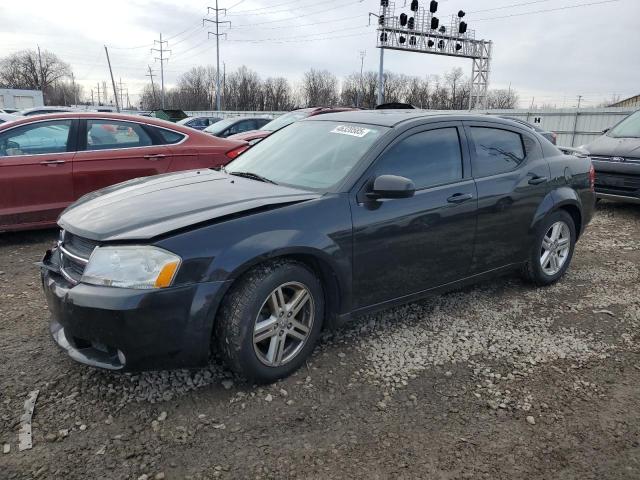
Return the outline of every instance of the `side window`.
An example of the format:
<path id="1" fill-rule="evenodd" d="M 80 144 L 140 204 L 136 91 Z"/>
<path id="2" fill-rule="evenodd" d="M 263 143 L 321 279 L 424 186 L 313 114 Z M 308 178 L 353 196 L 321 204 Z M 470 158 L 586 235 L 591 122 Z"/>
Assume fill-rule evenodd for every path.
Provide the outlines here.
<path id="1" fill-rule="evenodd" d="M 155 130 L 162 140 L 162 144 L 174 144 L 178 143 L 184 139 L 185 135 L 181 133 L 172 130 L 168 130 L 163 128 L 159 128 L 151 127 Z"/>
<path id="2" fill-rule="evenodd" d="M 227 131 L 227 135 L 231 135 L 244 132 L 245 131 L 249 130 L 248 125 L 248 121 L 240 121 L 230 127 Z"/>
<path id="3" fill-rule="evenodd" d="M 484 177 L 511 171 L 518 167 L 526 158 L 522 136 L 519 134 L 511 131 L 487 127 L 471 127 L 470 129 L 473 142 L 475 146 L 475 156 L 473 166 L 473 171 L 474 177 Z"/>
<path id="4" fill-rule="evenodd" d="M 72 120 L 56 120 L 58 121 L 39 122 L 22 126 L 0 133 L 0 157 L 11 156 L 18 156 L 42 154 L 62 153 L 67 151 L 69 133 L 71 128 Z"/>
<path id="5" fill-rule="evenodd" d="M 401 176 L 411 179 L 418 189 L 449 183 L 462 179 L 463 175 L 461 148 L 457 128 L 449 127 L 415 134 L 402 140 L 385 153 L 383 157 L 376 166 L 376 175 L 388 174 Z"/>
<path id="6" fill-rule="evenodd" d="M 113 120 L 106 120 L 96 119 L 87 121 L 87 150 L 96 150 L 125 148 L 142 147 L 152 145 L 152 140 L 141 125 L 133 122 L 124 122 Z"/>

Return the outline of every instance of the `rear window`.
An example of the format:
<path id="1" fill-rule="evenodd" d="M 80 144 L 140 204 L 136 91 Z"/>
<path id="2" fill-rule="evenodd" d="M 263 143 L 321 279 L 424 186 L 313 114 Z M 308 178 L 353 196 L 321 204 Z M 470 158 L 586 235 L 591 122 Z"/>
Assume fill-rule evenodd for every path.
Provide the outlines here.
<path id="1" fill-rule="evenodd" d="M 157 131 L 162 139 L 164 144 L 175 144 L 181 142 L 185 138 L 184 134 L 170 130 L 161 128 L 156 128 Z"/>
<path id="2" fill-rule="evenodd" d="M 471 127 L 471 135 L 474 145 L 475 153 L 475 157 L 473 161 L 473 173 L 474 177 L 482 177 L 494 175 L 511 171 L 518 167 L 524 160 L 526 156 L 522 136 L 515 132 L 495 128 L 485 127 Z"/>

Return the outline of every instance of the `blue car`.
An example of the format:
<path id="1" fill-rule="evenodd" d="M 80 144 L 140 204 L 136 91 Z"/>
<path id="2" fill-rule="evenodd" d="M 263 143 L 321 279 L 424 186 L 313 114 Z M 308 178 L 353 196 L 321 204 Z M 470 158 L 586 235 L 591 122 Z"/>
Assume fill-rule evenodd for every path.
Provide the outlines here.
<path id="1" fill-rule="evenodd" d="M 184 125 L 201 131 L 222 119 L 215 117 L 188 117 L 184 119 L 177 122 L 177 124 Z"/>

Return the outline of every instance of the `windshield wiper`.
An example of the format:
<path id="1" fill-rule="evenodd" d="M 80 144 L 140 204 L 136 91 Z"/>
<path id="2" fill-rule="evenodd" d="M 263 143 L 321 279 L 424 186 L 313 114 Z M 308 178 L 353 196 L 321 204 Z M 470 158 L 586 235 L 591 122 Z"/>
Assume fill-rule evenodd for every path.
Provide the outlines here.
<path id="1" fill-rule="evenodd" d="M 259 181 L 266 183 L 270 183 L 276 185 L 278 184 L 274 181 L 262 176 L 252 172 L 227 172 L 231 175 L 239 176 L 245 178 L 247 178 Z"/>

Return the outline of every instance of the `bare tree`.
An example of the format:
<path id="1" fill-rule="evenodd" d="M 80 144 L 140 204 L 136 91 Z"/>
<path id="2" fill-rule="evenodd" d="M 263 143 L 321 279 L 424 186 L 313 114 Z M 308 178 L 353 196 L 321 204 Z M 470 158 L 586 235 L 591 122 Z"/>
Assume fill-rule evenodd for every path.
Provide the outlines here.
<path id="1" fill-rule="evenodd" d="M 52 104 L 48 96 L 49 90 L 53 84 L 71 75 L 71 69 L 69 65 L 61 60 L 54 54 L 46 50 L 41 52 L 40 59 L 36 50 L 26 50 L 12 54 L 0 60 L 0 87 L 9 88 L 36 89 L 42 89 L 48 104 Z"/>
<path id="2" fill-rule="evenodd" d="M 294 103 L 291 88 L 286 78 L 280 77 L 275 78 L 269 78 L 265 80 L 263 85 L 264 107 L 265 110 L 274 111 L 281 111 L 293 109 Z"/>
<path id="3" fill-rule="evenodd" d="M 517 94 L 514 90 L 510 89 L 496 89 L 488 92 L 488 98 L 487 105 L 489 109 L 512 109 L 518 106 L 519 99 Z"/>
<path id="4" fill-rule="evenodd" d="M 304 73 L 301 90 L 304 102 L 308 107 L 313 106 L 331 106 L 338 103 L 338 81 L 336 77 L 327 70 L 318 70 L 312 69 Z"/>

